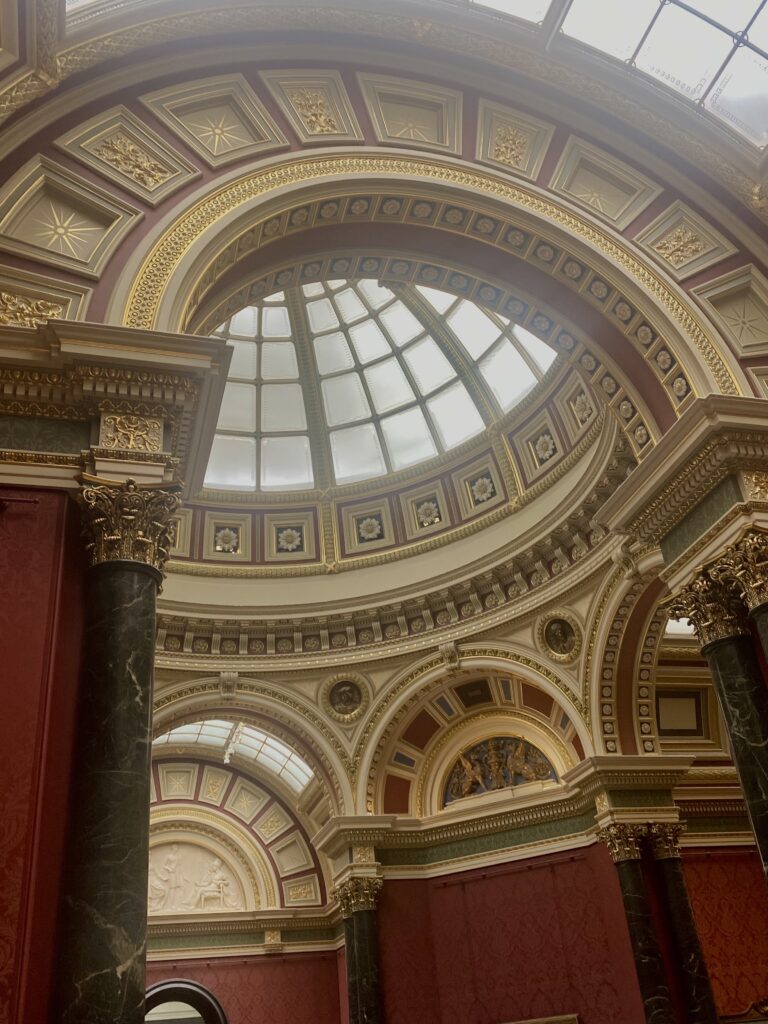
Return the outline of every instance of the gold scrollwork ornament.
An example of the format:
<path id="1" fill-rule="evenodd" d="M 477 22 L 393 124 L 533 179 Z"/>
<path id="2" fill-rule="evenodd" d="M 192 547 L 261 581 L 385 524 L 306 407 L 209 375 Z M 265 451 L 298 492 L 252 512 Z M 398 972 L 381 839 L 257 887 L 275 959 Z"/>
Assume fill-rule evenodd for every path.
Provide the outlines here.
<path id="1" fill-rule="evenodd" d="M 162 572 L 169 555 L 171 540 L 172 519 L 180 504 L 179 495 L 171 490 L 155 488 L 142 488 L 131 478 L 121 484 L 113 485 L 93 483 L 83 487 L 78 496 L 83 518 L 83 531 L 87 539 L 86 545 L 92 565 L 113 561 L 129 561 L 147 564 Z"/>
<path id="2" fill-rule="evenodd" d="M 100 443 L 103 448 L 137 452 L 158 453 L 162 450 L 163 426 L 160 419 L 136 415 L 107 414 L 102 417 Z"/>

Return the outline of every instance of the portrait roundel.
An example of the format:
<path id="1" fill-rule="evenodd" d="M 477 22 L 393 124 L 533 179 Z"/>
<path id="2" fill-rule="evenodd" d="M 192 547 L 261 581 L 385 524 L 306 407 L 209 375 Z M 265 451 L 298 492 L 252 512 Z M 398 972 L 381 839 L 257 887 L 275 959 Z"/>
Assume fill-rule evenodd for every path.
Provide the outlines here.
<path id="1" fill-rule="evenodd" d="M 336 676 L 326 682 L 323 692 L 322 701 L 327 711 L 337 720 L 348 722 L 358 718 L 362 713 L 368 702 L 368 690 L 362 680 L 351 676 Z"/>
<path id="2" fill-rule="evenodd" d="M 563 613 L 557 613 L 540 622 L 537 631 L 540 645 L 550 656 L 559 661 L 570 662 L 576 659 L 581 649 L 581 634 L 578 624 L 574 618 Z"/>

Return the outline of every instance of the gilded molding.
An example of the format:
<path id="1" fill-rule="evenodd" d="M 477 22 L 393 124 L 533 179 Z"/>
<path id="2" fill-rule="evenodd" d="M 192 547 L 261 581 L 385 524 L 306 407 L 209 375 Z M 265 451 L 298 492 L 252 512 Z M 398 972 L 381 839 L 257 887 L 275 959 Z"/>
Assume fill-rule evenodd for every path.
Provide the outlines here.
<path id="1" fill-rule="evenodd" d="M 598 838 L 607 846 L 612 859 L 617 864 L 626 861 L 641 860 L 641 844 L 643 839 L 648 833 L 648 828 L 645 824 L 618 823 L 614 822 L 604 826 L 597 831 Z"/>
<path id="2" fill-rule="evenodd" d="M 396 154 L 378 153 L 298 159 L 251 173 L 220 188 L 198 202 L 158 240 L 139 271 L 125 310 L 123 321 L 126 325 L 146 329 L 152 327 L 174 270 L 197 240 L 214 224 L 240 207 L 277 189 L 330 177 L 345 179 L 395 174 L 463 188 L 470 193 L 502 201 L 552 223 L 599 251 L 607 262 L 618 267 L 649 293 L 700 353 L 723 394 L 740 394 L 740 389 L 698 316 L 672 291 L 655 270 L 641 262 L 629 246 L 554 201 L 482 170 L 460 168 L 436 159 L 406 158 Z"/>
<path id="3" fill-rule="evenodd" d="M 679 845 L 680 838 L 687 827 L 681 823 L 649 823 L 648 828 L 648 836 L 655 860 L 679 858 L 680 854 Z"/>
<path id="4" fill-rule="evenodd" d="M 150 565 L 162 574 L 172 541 L 170 532 L 173 516 L 181 504 L 178 495 L 168 490 L 141 487 L 132 478 L 116 486 L 91 482 L 83 487 L 78 495 L 83 517 L 83 531 L 87 539 L 86 547 L 92 565 L 115 561 L 130 561 Z"/>
<path id="5" fill-rule="evenodd" d="M 4 290 L 0 290 L 0 326 L 15 326 L 33 328 L 51 319 L 60 319 L 65 311 L 65 303 L 52 302 L 42 299 L 37 299 L 21 294 L 12 293 Z"/>
<path id="6" fill-rule="evenodd" d="M 122 415 L 110 413 L 102 415 L 99 443 L 104 449 L 148 453 L 159 453 L 162 449 L 162 420 L 157 418 L 133 415 Z"/>
<path id="7" fill-rule="evenodd" d="M 695 578 L 674 597 L 663 604 L 670 617 L 688 619 L 694 627 L 702 649 L 717 641 L 750 633 L 745 609 L 739 596 L 728 583 L 716 578 L 708 568 L 703 568 Z"/>
<path id="8" fill-rule="evenodd" d="M 760 529 L 749 529 L 736 544 L 729 546 L 709 569 L 710 575 L 716 580 L 732 586 L 742 597 L 750 612 L 768 602 L 768 532 Z"/>
<path id="9" fill-rule="evenodd" d="M 375 910 L 378 898 L 383 886 L 382 879 L 377 877 L 363 877 L 353 876 L 334 888 L 331 893 L 331 897 L 339 903 L 342 916 L 345 919 L 360 911 Z"/>

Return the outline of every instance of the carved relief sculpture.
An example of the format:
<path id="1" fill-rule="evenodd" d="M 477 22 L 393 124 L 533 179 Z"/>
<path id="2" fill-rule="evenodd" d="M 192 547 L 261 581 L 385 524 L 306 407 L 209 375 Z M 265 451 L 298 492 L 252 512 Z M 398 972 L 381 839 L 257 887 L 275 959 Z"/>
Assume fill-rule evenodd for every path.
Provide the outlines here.
<path id="1" fill-rule="evenodd" d="M 470 749 L 461 753 L 450 771 L 444 793 L 443 804 L 446 805 L 457 799 L 492 791 L 516 786 L 527 782 L 557 780 L 555 770 L 544 754 L 532 744 L 520 737 L 495 737 L 477 744 Z"/>

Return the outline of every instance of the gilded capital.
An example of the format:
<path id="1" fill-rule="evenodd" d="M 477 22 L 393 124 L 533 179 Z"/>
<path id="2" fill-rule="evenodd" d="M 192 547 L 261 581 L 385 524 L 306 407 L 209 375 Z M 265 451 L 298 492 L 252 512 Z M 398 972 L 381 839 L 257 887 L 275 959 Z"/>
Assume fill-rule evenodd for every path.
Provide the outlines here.
<path id="1" fill-rule="evenodd" d="M 83 487 L 78 496 L 82 511 L 84 533 L 87 539 L 86 544 L 92 565 L 113 561 L 131 561 L 150 565 L 162 573 L 171 545 L 172 518 L 181 502 L 176 493 L 165 489 L 142 487 L 133 480 L 128 478 L 123 484 L 113 485 L 93 483 Z"/>
<path id="2" fill-rule="evenodd" d="M 685 825 L 681 823 L 650 823 L 648 827 L 648 833 L 654 858 L 658 860 L 665 859 L 680 858 L 679 846 L 680 837 L 685 830 Z"/>
<path id="3" fill-rule="evenodd" d="M 750 529 L 737 543 L 729 547 L 710 569 L 711 577 L 731 585 L 739 592 L 750 611 L 768 602 L 768 535 L 764 530 Z"/>
<path id="4" fill-rule="evenodd" d="M 749 633 L 745 607 L 738 593 L 729 582 L 707 569 L 702 569 L 697 577 L 677 595 L 664 605 L 670 617 L 688 619 L 694 627 L 702 649 L 715 641 Z"/>
<path id="5" fill-rule="evenodd" d="M 352 877 L 333 889 L 331 895 L 340 905 L 343 918 L 347 918 L 359 911 L 374 910 L 383 884 L 382 879 L 375 877 L 365 877 Z"/>
<path id="6" fill-rule="evenodd" d="M 648 830 L 645 824 L 620 823 L 609 823 L 598 830 L 598 837 L 607 846 L 612 859 L 616 863 L 631 860 L 639 860 L 641 856 L 641 843 Z"/>

